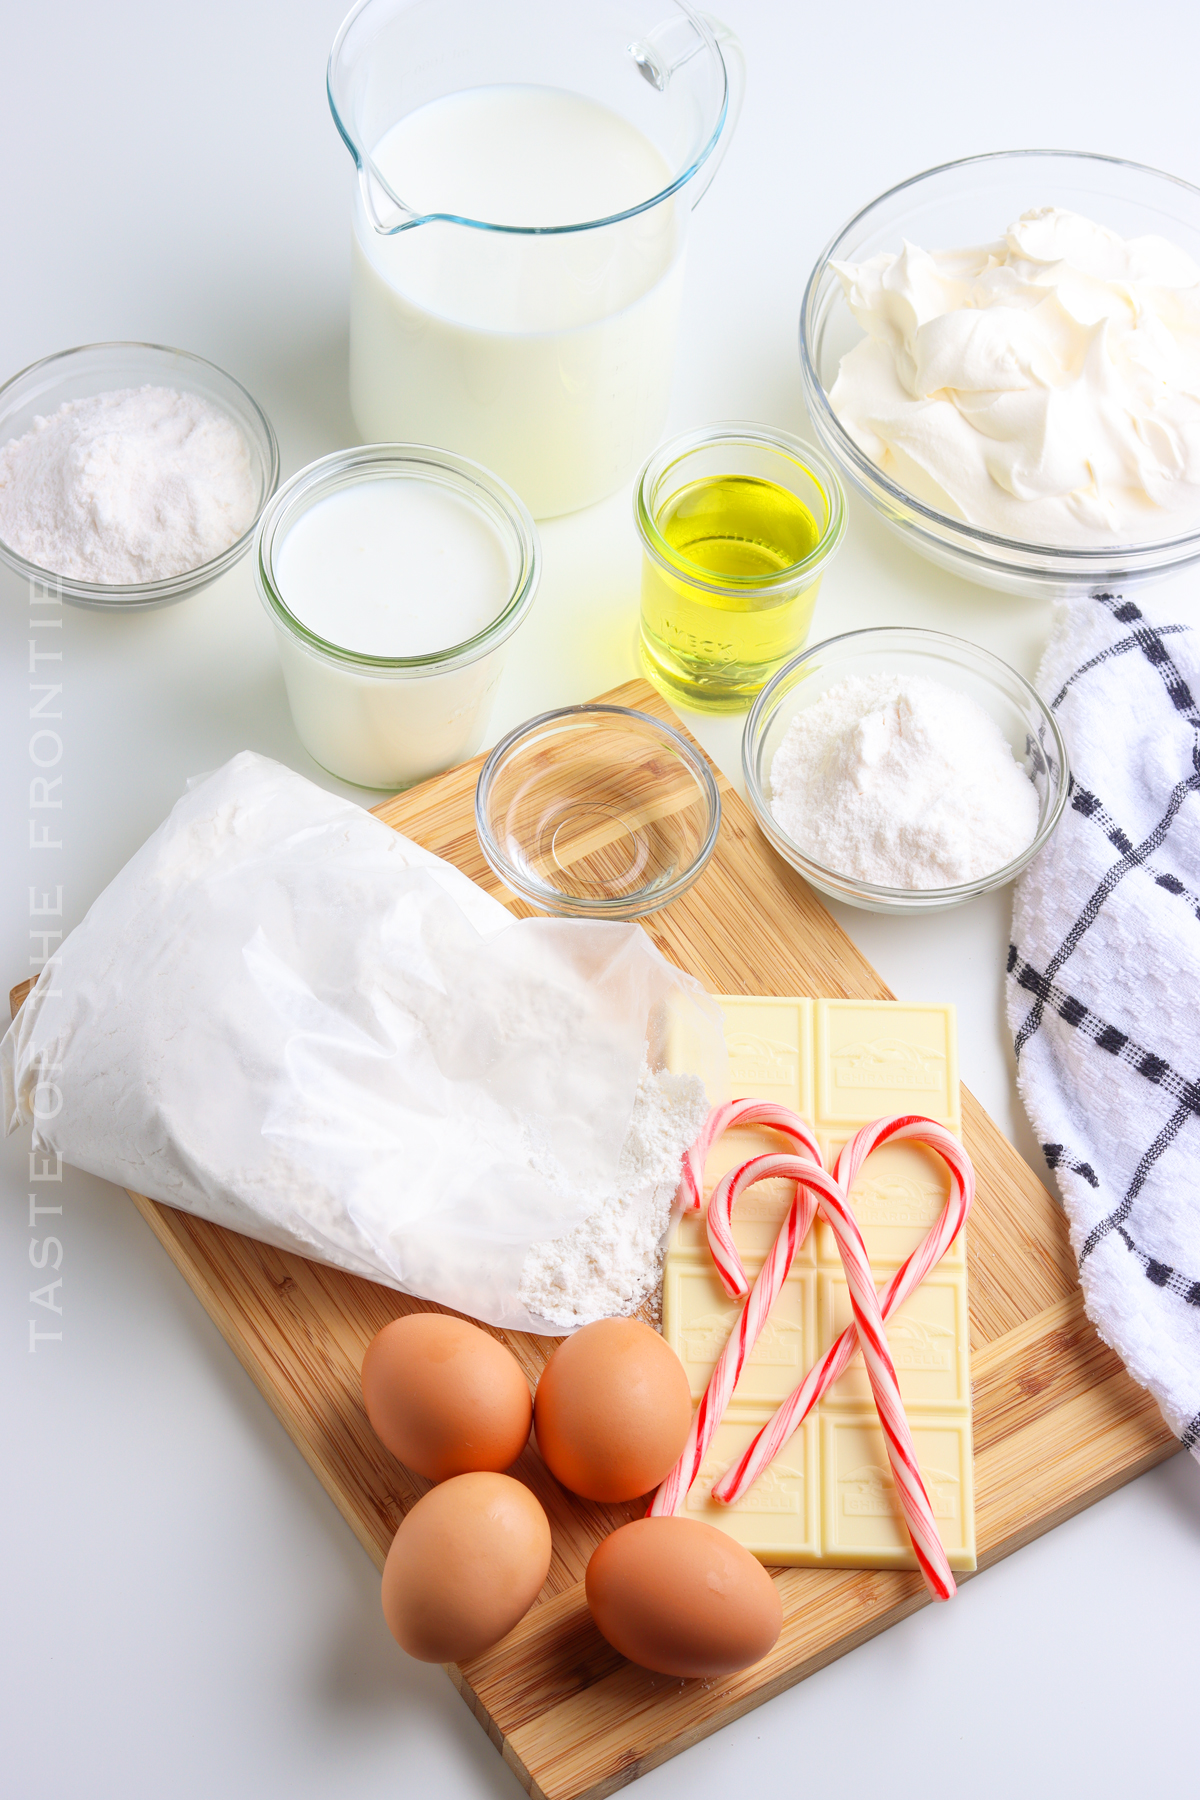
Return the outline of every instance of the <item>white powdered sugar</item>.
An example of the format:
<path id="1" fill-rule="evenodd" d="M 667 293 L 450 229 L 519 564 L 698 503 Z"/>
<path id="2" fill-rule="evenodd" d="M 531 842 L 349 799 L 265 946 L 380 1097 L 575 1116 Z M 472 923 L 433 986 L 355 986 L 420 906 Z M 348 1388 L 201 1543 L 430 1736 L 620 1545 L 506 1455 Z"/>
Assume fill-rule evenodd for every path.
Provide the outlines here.
<path id="1" fill-rule="evenodd" d="M 918 889 L 969 883 L 995 872 L 1025 850 L 1037 832 L 1039 797 L 993 718 L 967 694 L 920 676 L 880 673 L 843 680 L 795 716 L 772 760 L 770 802 L 772 815 L 806 856 L 834 871 L 878 886 Z"/>
<path id="2" fill-rule="evenodd" d="M 641 1076 L 630 1128 L 623 1147 L 616 1190 L 597 1193 L 580 1225 L 563 1237 L 532 1243 L 523 1264 L 520 1298 L 530 1312 L 568 1330 L 600 1318 L 632 1313 L 648 1295 L 660 1277 L 667 1230 L 680 1175 L 682 1155 L 698 1135 L 709 1110 L 703 1083 L 695 1076 L 652 1071 L 646 1065 Z"/>
<path id="3" fill-rule="evenodd" d="M 253 521 L 259 493 L 245 438 L 233 419 L 195 394 L 146 385 L 67 402 L 47 417 L 38 417 L 30 431 L 0 447 L 0 538 L 21 556 L 54 574 L 110 585 L 162 580 L 202 566 L 238 540 Z"/>

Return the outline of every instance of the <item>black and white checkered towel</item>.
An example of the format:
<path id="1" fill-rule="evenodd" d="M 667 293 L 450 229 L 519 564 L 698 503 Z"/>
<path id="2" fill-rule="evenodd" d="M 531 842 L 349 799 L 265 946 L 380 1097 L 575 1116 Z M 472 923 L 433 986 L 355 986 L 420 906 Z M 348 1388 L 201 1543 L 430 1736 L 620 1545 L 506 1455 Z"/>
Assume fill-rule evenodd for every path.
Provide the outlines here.
<path id="1" fill-rule="evenodd" d="M 1037 680 L 1063 726 L 1072 762 L 1072 793 L 1057 834 L 1017 884 L 1008 971 L 1008 1007 L 1023 1102 L 1063 1194 L 1088 1314 L 1135 1378 L 1154 1394 L 1171 1429 L 1200 1458 L 1200 638 L 1185 622 L 1115 595 L 1096 595 L 1063 604 Z"/>

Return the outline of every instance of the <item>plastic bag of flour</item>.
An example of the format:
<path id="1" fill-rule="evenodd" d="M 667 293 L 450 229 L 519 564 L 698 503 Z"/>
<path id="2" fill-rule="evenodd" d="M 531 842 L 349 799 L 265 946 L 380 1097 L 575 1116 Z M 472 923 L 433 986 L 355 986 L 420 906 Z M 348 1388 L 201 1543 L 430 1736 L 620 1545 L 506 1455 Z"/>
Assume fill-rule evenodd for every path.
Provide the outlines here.
<path id="1" fill-rule="evenodd" d="M 692 980 L 668 964 L 637 925 L 514 918 L 463 875 L 363 811 L 269 760 L 246 752 L 196 784 L 96 902 L 39 979 L 0 1048 L 7 1130 L 32 1121 L 36 1145 L 89 1172 L 249 1235 L 512 1328 L 547 1332 L 583 1317 L 568 1290 L 626 1201 L 674 1195 L 680 1156 L 705 1114 L 703 1079 L 721 1084 L 721 1015 Z M 658 1073 L 665 1017 L 679 1007 L 698 1015 L 709 1066 L 688 1076 Z"/>

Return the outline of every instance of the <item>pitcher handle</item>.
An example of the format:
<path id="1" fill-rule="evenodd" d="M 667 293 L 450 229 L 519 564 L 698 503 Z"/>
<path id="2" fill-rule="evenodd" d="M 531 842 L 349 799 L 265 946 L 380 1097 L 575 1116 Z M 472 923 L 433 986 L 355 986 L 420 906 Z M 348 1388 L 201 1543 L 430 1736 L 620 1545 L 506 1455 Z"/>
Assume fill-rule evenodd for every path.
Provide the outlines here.
<path id="1" fill-rule="evenodd" d="M 711 32 L 721 53 L 728 75 L 728 87 L 726 119 L 717 144 L 709 158 L 706 169 L 701 172 L 702 185 L 695 191 L 692 202 L 693 209 L 704 196 L 725 156 L 739 119 L 745 95 L 746 75 L 745 53 L 740 40 L 734 32 L 713 14 L 705 12 L 701 16 Z"/>
<path id="2" fill-rule="evenodd" d="M 694 17 L 676 15 L 627 47 L 644 79 L 659 92 L 665 92 L 674 74 L 707 47 L 705 38 L 696 28 Z M 727 75 L 726 115 L 718 143 L 708 160 L 699 185 L 692 193 L 692 206 L 696 205 L 707 190 L 723 158 L 739 118 L 745 90 L 745 59 L 741 42 L 728 26 L 708 12 L 698 15 L 707 28 L 721 56 Z"/>

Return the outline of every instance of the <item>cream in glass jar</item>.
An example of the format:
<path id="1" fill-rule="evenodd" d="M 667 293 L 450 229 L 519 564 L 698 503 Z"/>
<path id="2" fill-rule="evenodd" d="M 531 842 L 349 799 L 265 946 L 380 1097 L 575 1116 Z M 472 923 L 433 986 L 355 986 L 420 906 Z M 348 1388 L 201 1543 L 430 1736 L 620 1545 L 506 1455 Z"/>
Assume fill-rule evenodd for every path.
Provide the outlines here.
<path id="1" fill-rule="evenodd" d="M 307 467 L 280 491 L 260 531 L 257 571 L 259 593 L 273 621 L 294 724 L 307 751 L 329 772 L 362 786 L 397 790 L 472 756 L 482 742 L 509 639 L 529 611 L 541 569 L 536 529 L 518 497 L 475 462 L 418 446 L 378 445 L 333 454 Z"/>

